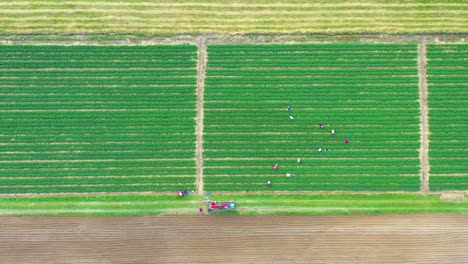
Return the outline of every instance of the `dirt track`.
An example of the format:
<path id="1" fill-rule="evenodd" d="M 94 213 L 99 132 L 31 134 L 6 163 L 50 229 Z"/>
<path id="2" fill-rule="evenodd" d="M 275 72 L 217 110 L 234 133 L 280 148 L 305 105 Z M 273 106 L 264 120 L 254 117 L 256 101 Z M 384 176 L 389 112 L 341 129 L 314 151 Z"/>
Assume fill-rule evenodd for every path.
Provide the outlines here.
<path id="1" fill-rule="evenodd" d="M 331 216 L 156 216 L 134 217 L 48 217 L 0 218 L 0 263 L 216 263 L 398 263 L 468 263 L 468 217 L 464 215 L 419 215 Z"/>

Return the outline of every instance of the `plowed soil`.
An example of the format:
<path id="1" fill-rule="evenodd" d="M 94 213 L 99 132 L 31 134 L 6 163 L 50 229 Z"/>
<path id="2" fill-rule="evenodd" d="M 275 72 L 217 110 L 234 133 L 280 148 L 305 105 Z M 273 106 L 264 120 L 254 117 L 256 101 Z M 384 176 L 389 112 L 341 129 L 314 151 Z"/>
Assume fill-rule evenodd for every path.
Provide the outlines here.
<path id="1" fill-rule="evenodd" d="M 0 263 L 262 263 L 468 263 L 468 217 L 464 215 L 427 215 L 419 215 L 291 216 L 155 216 L 133 217 L 8 217 L 0 218 Z"/>

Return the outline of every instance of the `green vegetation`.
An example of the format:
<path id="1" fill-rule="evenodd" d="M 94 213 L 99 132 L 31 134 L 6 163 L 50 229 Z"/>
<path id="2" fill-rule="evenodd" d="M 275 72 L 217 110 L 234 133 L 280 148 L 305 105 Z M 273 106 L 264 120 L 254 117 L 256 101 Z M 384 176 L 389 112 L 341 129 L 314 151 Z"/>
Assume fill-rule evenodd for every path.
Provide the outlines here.
<path id="1" fill-rule="evenodd" d="M 386 33 L 447 33 L 466 32 L 468 6 L 466 1 L 456 0 L 437 1 L 433 0 L 418 1 L 414 0 L 397 1 L 393 0 L 361 0 L 357 1 L 329 0 L 310 1 L 302 0 L 247 0 L 229 1 L 207 0 L 162 0 L 158 1 L 144 0 L 136 0 L 121 2 L 110 0 L 79 0 L 75 1 L 53 0 L 31 1 L 4 0 L 0 1 L 0 33 L 7 34 L 111 34 L 152 35 L 218 33 Z"/>
<path id="2" fill-rule="evenodd" d="M 468 190 L 468 142 L 467 138 L 468 134 L 468 81 L 467 64 L 466 60 L 468 53 L 468 44 L 458 44 L 456 45 L 428 45 L 427 50 L 428 63 L 427 64 L 428 84 L 429 104 L 429 127 L 431 132 L 430 137 L 429 153 L 430 159 L 430 189 L 434 191 L 445 190 Z"/>
<path id="3" fill-rule="evenodd" d="M 190 195 L 183 197 L 176 197 L 176 195 L 166 196 L 134 196 L 126 195 L 124 196 L 96 196 L 72 197 L 68 196 L 64 197 L 59 196 L 55 197 L 12 198 L 0 198 L 0 215 L 18 215 L 22 216 L 35 215 L 93 215 L 97 216 L 104 215 L 134 215 L 157 214 L 165 213 L 172 214 L 182 213 L 184 214 L 197 213 L 197 208 L 198 197 Z"/>
<path id="4" fill-rule="evenodd" d="M 174 191 L 180 189 L 194 189 L 195 175 L 194 153 L 196 102 L 196 47 L 187 45 L 169 46 L 15 46 L 0 47 L 0 193 L 46 193 L 103 192 Z"/>
<path id="5" fill-rule="evenodd" d="M 240 195 L 212 195 L 211 200 L 234 200 L 238 206 L 237 210 L 228 214 L 341 214 L 361 213 L 368 214 L 393 213 L 468 213 L 468 201 L 449 202 L 440 200 L 440 195 L 396 194 L 256 194 L 244 194 Z M 202 197 L 195 195 L 180 198 L 173 195 L 171 196 L 101 196 L 79 197 L 44 197 L 22 198 L 0 198 L 0 215 L 16 215 L 20 216 L 33 215 L 123 215 L 158 214 L 196 214 L 201 203 Z"/>
<path id="6" fill-rule="evenodd" d="M 204 190 L 231 191 L 284 190 L 331 191 L 335 190 L 362 191 L 396 190 L 419 191 L 419 119 L 417 61 L 417 45 L 405 44 L 304 44 L 300 45 L 209 45 L 207 75 L 205 83 L 204 156 Z M 271 169 L 274 164 L 279 164 L 279 170 Z M 267 186 L 266 181 L 271 181 L 273 186 Z M 303 159 L 300 163 L 295 162 L 297 158 Z M 287 106 L 293 107 L 291 111 L 286 110 Z M 349 145 L 343 142 L 349 138 Z M 323 123 L 324 129 L 318 126 Z M 331 134 L 333 128 L 336 134 Z M 287 178 L 288 173 L 293 175 Z"/>

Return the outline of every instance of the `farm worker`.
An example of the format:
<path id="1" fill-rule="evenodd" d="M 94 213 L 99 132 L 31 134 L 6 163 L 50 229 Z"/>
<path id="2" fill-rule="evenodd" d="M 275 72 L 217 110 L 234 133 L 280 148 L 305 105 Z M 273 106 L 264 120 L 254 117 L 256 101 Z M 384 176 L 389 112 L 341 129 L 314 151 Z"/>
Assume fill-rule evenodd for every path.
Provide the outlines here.
<path id="1" fill-rule="evenodd" d="M 345 139 L 344 142 L 346 144 L 347 144 L 351 141 L 349 139 Z"/>
<path id="2" fill-rule="evenodd" d="M 291 115 L 289 118 L 292 120 L 295 118 Z"/>
<path id="3" fill-rule="evenodd" d="M 320 126 L 319 124 L 320 128 L 324 128 L 324 124 L 320 124 Z"/>
<path id="4" fill-rule="evenodd" d="M 333 135 L 335 135 L 335 130 L 333 128 L 331 131 L 332 136 Z"/>
<path id="5" fill-rule="evenodd" d="M 297 158 L 297 163 L 300 163 L 301 162 L 301 158 Z"/>
<path id="6" fill-rule="evenodd" d="M 267 186 L 271 186 L 271 181 L 267 181 Z"/>
<path id="7" fill-rule="evenodd" d="M 279 166 L 277 165 L 279 164 L 275 164 L 273 167 L 274 170 L 277 170 Z"/>
<path id="8" fill-rule="evenodd" d="M 199 209 L 199 214 L 202 214 L 203 212 L 203 207 L 200 206 Z"/>
<path id="9" fill-rule="evenodd" d="M 322 152 L 322 148 L 321 147 L 317 149 L 318 152 Z"/>
<path id="10" fill-rule="evenodd" d="M 291 107 L 287 106 L 286 109 L 287 111 L 291 111 Z"/>
<path id="11" fill-rule="evenodd" d="M 184 195 L 183 194 L 180 190 L 178 193 L 178 194 L 180 197 Z"/>
<path id="12" fill-rule="evenodd" d="M 291 177 L 291 174 L 289 173 L 286 174 L 287 177 Z"/>

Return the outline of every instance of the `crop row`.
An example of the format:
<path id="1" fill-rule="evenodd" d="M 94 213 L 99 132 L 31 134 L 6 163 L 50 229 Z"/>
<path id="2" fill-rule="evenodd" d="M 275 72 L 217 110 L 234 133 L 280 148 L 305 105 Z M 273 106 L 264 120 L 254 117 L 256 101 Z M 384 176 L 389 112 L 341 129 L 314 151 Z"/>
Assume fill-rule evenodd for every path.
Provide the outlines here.
<path id="1" fill-rule="evenodd" d="M 223 150 L 225 151 L 204 150 L 204 158 L 224 158 L 228 157 L 233 159 L 238 158 L 247 158 L 245 157 L 262 158 L 289 159 L 292 157 L 303 157 L 304 160 L 308 157 L 328 158 L 332 159 L 337 158 L 398 158 L 417 157 L 419 151 L 415 149 L 374 149 L 370 150 L 366 149 L 356 150 L 357 149 L 349 150 L 344 150 L 336 151 L 332 150 L 328 152 L 322 153 L 317 152 L 317 146 L 311 146 L 309 151 L 292 149 L 288 150 L 256 150 L 252 151 L 248 150 Z"/>
<path id="2" fill-rule="evenodd" d="M 357 84 L 361 83 L 372 84 L 377 84 L 381 83 L 388 84 L 406 84 L 410 85 L 419 79 L 416 77 L 404 77 L 400 76 L 396 77 L 387 77 L 387 78 L 379 76 L 365 77 L 361 77 L 357 76 L 344 78 L 340 76 L 336 77 L 329 76 L 325 78 L 321 77 L 314 77 L 286 78 L 266 76 L 264 77 L 248 77 L 244 78 L 222 77 L 213 78 L 206 81 L 206 85 L 229 85 L 233 84 L 235 85 L 250 84 L 254 85 L 259 84 L 264 84 L 264 83 L 277 85 L 288 84 Z M 164 83 L 162 79 L 157 81 L 159 82 Z M 154 77 L 153 81 L 157 80 Z M 9 85 L 9 82 L 5 83 Z"/>
<path id="3" fill-rule="evenodd" d="M 371 69 L 367 68 L 357 69 L 355 68 L 344 70 L 326 69 L 294 69 L 293 71 L 284 69 L 266 69 L 259 68 L 257 69 L 251 69 L 247 70 L 243 69 L 210 69 L 206 71 L 207 75 L 213 76 L 256 76 L 260 77 L 267 76 L 285 76 L 289 77 L 296 76 L 319 76 L 323 77 L 330 76 L 356 76 L 358 73 L 366 76 L 397 76 L 395 75 L 405 76 L 409 75 L 413 76 L 417 75 L 417 71 L 413 69 L 398 68 L 389 70 L 387 69 Z"/>
<path id="4" fill-rule="evenodd" d="M 30 61 L 28 60 L 37 61 L 55 61 L 53 60 L 63 61 L 65 56 L 68 60 L 87 61 L 99 61 L 103 62 L 117 60 L 127 61 L 144 60 L 142 61 L 151 60 L 160 60 L 171 61 L 175 60 L 179 61 L 196 60 L 196 54 L 178 53 L 114 53 L 68 53 L 19 53 L 1 54 L 0 61 Z"/>
<path id="5" fill-rule="evenodd" d="M 216 142 L 223 141 L 232 142 L 232 144 L 236 144 L 239 142 L 248 142 L 254 140 L 259 143 L 264 141 L 293 142 L 310 141 L 318 135 L 322 135 L 323 133 L 316 132 L 312 133 L 292 134 L 279 134 L 275 133 L 267 134 L 255 134 L 243 133 L 229 134 L 225 133 L 215 134 L 209 134 L 204 137 L 204 142 Z M 378 133 L 374 132 L 364 133 L 360 133 L 352 132 L 353 139 L 359 141 L 416 141 L 419 139 L 420 135 L 416 133 L 402 134 L 404 133 Z M 341 130 L 335 130 L 337 136 L 350 134 L 347 131 Z M 332 136 L 330 140 L 334 139 Z M 323 139 L 319 140 L 323 142 Z"/>
<path id="6" fill-rule="evenodd" d="M 313 166 L 303 167 L 299 166 L 286 168 L 282 170 L 284 173 L 280 175 L 285 176 L 286 173 L 293 173 L 295 177 L 298 174 L 304 177 L 319 177 L 316 175 L 341 175 L 343 180 L 348 175 L 361 175 L 365 174 L 376 175 L 388 175 L 411 174 L 417 176 L 419 172 L 419 166 L 400 166 L 396 165 L 392 166 L 386 166 L 384 171 L 381 166 L 361 166 L 357 163 L 356 166 L 348 166 L 345 168 L 341 167 L 321 166 Z M 266 166 L 262 168 L 247 167 L 213 168 L 209 167 L 204 169 L 204 173 L 207 177 L 212 176 L 220 175 L 238 176 L 237 180 L 241 181 L 245 176 L 258 175 L 271 176 L 278 175 L 279 171 L 273 171 L 270 166 Z"/>
<path id="7" fill-rule="evenodd" d="M 245 61 L 227 60 L 227 59 L 215 64 L 208 62 L 209 67 L 222 68 L 239 68 L 262 67 L 266 68 L 269 67 L 273 68 L 298 67 L 336 67 L 343 68 L 343 70 L 348 67 L 413 67 L 417 66 L 417 61 L 405 60 L 361 60 L 363 61 L 355 60 L 339 61 L 317 60 L 308 60 L 296 61 L 292 60 L 262 61 Z M 118 64 L 110 66 L 116 67 L 119 66 Z"/>
<path id="8" fill-rule="evenodd" d="M 182 95 L 178 94 L 157 94 L 152 96 L 147 94 L 134 94 L 122 95 L 116 94 L 97 97 L 96 95 L 61 94 L 39 94 L 35 96 L 33 95 L 12 95 L 4 96 L 0 97 L 0 102 L 9 102 L 13 101 L 17 103 L 22 102 L 62 102 L 91 101 L 89 102 L 97 101 L 104 103 L 108 101 L 112 102 L 127 101 L 152 102 L 157 102 L 160 104 L 169 104 L 169 102 L 185 101 L 196 100 L 195 95 L 191 94 L 186 94 Z"/>
<path id="9" fill-rule="evenodd" d="M 418 90 L 417 85 L 410 85 L 397 83 L 389 85 L 383 84 L 376 85 L 374 84 L 320 84 L 298 85 L 282 85 L 283 90 L 278 90 L 277 86 L 267 83 L 263 85 L 211 85 L 206 85 L 206 88 L 210 89 L 210 93 L 231 93 L 243 96 L 246 93 L 261 93 L 259 92 L 269 93 L 282 91 L 283 92 L 297 93 L 306 92 L 313 92 L 318 94 L 323 93 L 341 93 L 345 92 L 349 94 L 354 92 L 355 93 L 381 92 L 382 93 L 409 92 L 413 92 Z"/>
<path id="10" fill-rule="evenodd" d="M 419 159 L 415 158 L 411 159 L 396 159 L 398 158 L 374 159 L 328 159 L 327 157 L 308 159 L 302 160 L 299 168 L 295 158 L 283 161 L 282 165 L 279 169 L 280 172 L 284 172 L 284 170 L 301 168 L 301 166 L 317 166 L 326 167 L 330 166 L 335 167 L 360 166 L 386 166 L 389 164 L 398 164 L 398 166 L 419 166 Z M 206 168 L 211 167 L 258 167 L 256 168 L 264 167 L 262 168 L 269 167 L 278 161 L 274 159 L 242 160 L 224 160 L 208 159 L 204 161 L 204 165 Z"/>
<path id="11" fill-rule="evenodd" d="M 250 102 L 238 101 L 233 98 L 232 100 L 220 101 L 209 101 L 205 102 L 204 107 L 208 109 L 213 108 L 219 109 L 244 108 L 263 109 L 267 108 L 272 109 L 282 109 L 286 106 L 291 105 L 296 109 L 307 108 L 326 108 L 331 109 L 335 108 L 339 109 L 352 108 L 386 108 L 390 109 L 401 108 L 408 108 L 413 109 L 418 106 L 418 102 L 416 100 L 412 101 L 404 101 L 402 102 L 398 100 L 391 101 L 391 96 L 386 101 L 364 100 L 349 101 L 345 100 L 341 101 L 338 105 L 337 101 L 323 101 L 311 99 L 305 99 L 298 101 L 292 101 L 283 97 L 273 101 L 262 101 Z"/>
<path id="12" fill-rule="evenodd" d="M 339 52 L 319 53 L 297 53 L 285 52 L 283 53 L 279 52 L 277 53 L 272 53 L 268 54 L 260 53 L 246 53 L 230 54 L 227 59 L 225 54 L 208 54 L 210 62 L 215 65 L 220 62 L 226 59 L 233 61 L 273 61 L 281 59 L 291 60 L 295 59 L 299 61 L 306 60 L 337 60 L 341 61 L 348 60 L 381 60 L 386 59 L 393 60 L 404 59 L 415 60 L 417 57 L 417 53 L 367 53 L 343 53 Z"/>
<path id="13" fill-rule="evenodd" d="M 87 160 L 83 160 L 52 162 L 40 162 L 36 161 L 22 162 L 10 162 L 2 161 L 0 172 L 10 169 L 14 169 L 18 171 L 23 171 L 27 170 L 36 171 L 51 169 L 68 169 L 72 170 L 77 169 L 94 169 L 98 168 L 109 169 L 117 169 L 121 170 L 128 169 L 151 168 L 175 168 L 188 167 L 195 168 L 195 160 L 172 160 L 168 159 L 156 160 L 130 160 L 99 160 L 93 161 Z"/>
<path id="14" fill-rule="evenodd" d="M 367 177 L 362 177 L 362 178 L 351 181 L 346 184 L 341 182 L 335 184 L 333 181 L 322 183 L 314 183 L 312 180 L 307 183 L 297 183 L 293 181 L 289 183 L 283 183 L 273 184 L 269 188 L 265 183 L 269 180 L 265 177 L 261 183 L 259 178 L 255 182 L 236 184 L 234 179 L 229 183 L 220 184 L 214 183 L 209 183 L 205 184 L 205 189 L 209 190 L 224 191 L 257 191 L 261 190 L 276 191 L 418 191 L 420 187 L 419 177 L 407 177 L 413 180 L 409 182 L 403 182 L 395 181 L 404 177 L 392 178 L 388 178 L 388 181 L 372 181 Z"/>
<path id="15" fill-rule="evenodd" d="M 0 154 L 7 152 L 33 152 L 44 151 L 44 153 L 51 152 L 57 152 L 61 151 L 64 152 L 75 151 L 88 152 L 97 151 L 95 152 L 104 151 L 161 151 L 168 150 L 175 151 L 173 150 L 195 149 L 193 142 L 154 142 L 143 144 L 133 144 L 113 142 L 112 144 L 75 144 L 65 145 L 61 144 L 39 145 L 0 145 Z"/>
<path id="16" fill-rule="evenodd" d="M 124 69 L 122 70 L 75 70 L 77 71 L 69 70 L 40 71 L 36 70 L 16 70 L 0 71 L 0 77 L 12 77 L 17 78 L 21 77 L 32 78 L 60 78 L 83 77 L 89 78 L 90 77 L 97 77 L 101 78 L 110 77 L 129 78 L 133 78 L 138 77 L 138 78 L 150 76 L 154 77 L 159 76 L 169 77 L 170 76 L 189 76 L 191 77 L 196 76 L 196 69 L 174 70 L 169 69 L 165 70 L 143 70 L 139 69 L 135 70 L 130 70 Z"/>
<path id="17" fill-rule="evenodd" d="M 13 177 L 29 177 L 27 178 L 46 177 L 50 178 L 61 177 L 87 177 L 116 176 L 121 176 L 134 178 L 134 176 L 156 176 L 162 178 L 168 178 L 172 175 L 183 175 L 190 176 L 192 181 L 195 173 L 195 167 L 187 168 L 174 168 L 160 167 L 154 166 L 156 167 L 140 168 L 88 168 L 76 169 L 64 168 L 35 170 L 19 170 L 17 169 L 1 170 L 0 178 Z"/>
<path id="18" fill-rule="evenodd" d="M 26 61 L 22 62 L 18 61 L 3 61 L 0 65 L 0 69 L 12 69 L 29 68 L 27 69 L 36 68 L 38 69 L 43 68 L 75 68 L 79 69 L 84 68 L 157 68 L 191 68 L 195 67 L 196 63 L 191 61 L 121 61 L 112 61 L 108 62 L 98 61 L 70 61 L 65 60 L 61 61 Z"/>
<path id="19" fill-rule="evenodd" d="M 141 45 L 135 46 L 115 46 L 107 45 L 109 46 L 83 45 L 64 46 L 58 45 L 1 45 L 0 53 L 16 52 L 42 52 L 47 54 L 56 53 L 69 53 L 73 52 L 82 53 L 110 53 L 143 52 L 156 52 L 165 53 L 169 52 L 180 53 L 186 53 L 191 54 L 196 53 L 197 47 L 193 45 L 153 45 L 145 46 Z"/>
<path id="20" fill-rule="evenodd" d="M 163 150 L 141 151 L 97 151 L 87 152 L 79 151 L 45 152 L 31 153 L 27 152 L 11 153 L 0 153 L 0 160 L 8 161 L 31 160 L 41 160 L 45 161 L 50 160 L 75 160 L 108 159 L 152 159 L 175 158 L 180 158 L 185 159 L 194 157 L 194 151 L 192 150 L 180 149 L 182 150 Z"/>
<path id="21" fill-rule="evenodd" d="M 279 96 L 286 96 L 293 102 L 307 100 L 307 99 L 320 101 L 321 100 L 328 101 L 332 100 L 338 93 L 335 94 L 331 93 L 315 93 L 312 91 L 305 93 L 296 93 L 293 91 L 284 92 L 283 91 L 272 94 L 273 93 L 249 93 L 239 97 L 233 98 L 231 93 L 212 93 L 204 98 L 208 101 L 221 101 L 225 100 L 230 101 L 262 101 L 277 100 Z M 415 95 L 410 93 L 396 94 L 389 95 L 389 94 L 372 93 L 364 94 L 357 94 L 349 93 L 346 95 L 348 98 L 348 100 L 367 100 L 396 101 L 415 100 L 417 99 Z"/>
<path id="22" fill-rule="evenodd" d="M 266 53 L 282 51 L 294 52 L 305 51 L 311 52 L 312 51 L 321 51 L 325 50 L 334 51 L 366 51 L 370 52 L 375 51 L 413 51 L 417 50 L 417 46 L 414 44 L 371 44 L 373 45 L 365 44 L 352 44 L 348 43 L 344 44 L 338 43 L 332 43 L 328 44 L 298 44 L 288 45 L 280 44 L 258 45 L 238 44 L 224 45 L 208 45 L 208 52 L 225 53 L 254 52 L 268 52 Z"/>
<path id="23" fill-rule="evenodd" d="M 106 78 L 70 78 L 64 77 L 62 78 L 47 79 L 35 78 L 28 78 L 6 79 L 2 79 L 2 85 L 14 85 L 18 86 L 29 85 L 61 85 L 65 84 L 72 83 L 76 85 L 111 85 L 117 83 L 120 85 L 127 85 L 162 84 L 183 84 L 181 85 L 193 84 L 197 79 L 193 77 L 146 77 Z"/>
<path id="24" fill-rule="evenodd" d="M 88 185 L 84 184 L 80 185 L 37 185 L 17 186 L 13 185 L 7 186 L 0 186 L 0 192 L 5 194 L 9 193 L 13 194 L 20 193 L 73 193 L 106 192 L 155 192 L 176 191 L 184 189 L 195 189 L 194 183 L 186 182 L 181 183 L 161 184 L 160 183 L 136 185 L 128 184 L 117 184 L 95 185 Z"/>
<path id="25" fill-rule="evenodd" d="M 152 110 L 162 106 L 157 101 L 141 102 L 106 102 L 104 103 L 97 100 L 92 102 L 88 101 L 64 102 L 65 103 L 55 102 L 43 102 L 39 103 L 29 102 L 15 103 L 17 102 L 0 104 L 2 110 L 10 110 L 14 111 L 23 110 L 61 110 L 59 111 L 68 110 L 78 110 L 82 109 L 91 110 L 104 110 L 108 109 L 113 110 L 120 109 L 124 110 L 131 109 Z M 195 109 L 196 105 L 196 102 L 190 101 L 183 101 L 179 102 L 172 102 L 164 107 L 168 109 Z"/>

